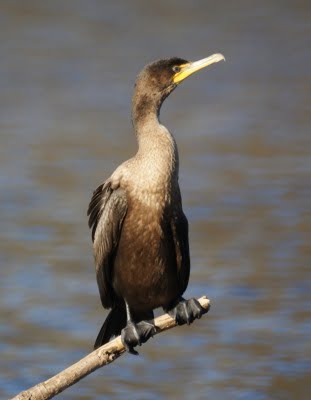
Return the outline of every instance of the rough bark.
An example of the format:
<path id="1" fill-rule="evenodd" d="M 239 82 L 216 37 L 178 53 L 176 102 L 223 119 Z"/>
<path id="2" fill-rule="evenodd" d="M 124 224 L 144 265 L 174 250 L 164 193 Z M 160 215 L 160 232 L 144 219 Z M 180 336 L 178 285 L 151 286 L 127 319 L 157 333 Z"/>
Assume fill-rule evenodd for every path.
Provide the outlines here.
<path id="1" fill-rule="evenodd" d="M 88 375 L 95 370 L 114 361 L 126 351 L 121 341 L 121 337 L 120 336 L 89 354 L 77 362 L 61 372 L 47 380 L 36 385 L 20 393 L 10 400 L 43 400 L 50 399 L 74 384 L 84 377 Z M 157 334 L 177 326 L 175 320 L 167 314 L 163 314 L 155 319 L 155 325 L 157 329 Z M 198 300 L 203 308 L 205 308 L 208 312 L 210 305 L 210 301 L 204 296 Z"/>

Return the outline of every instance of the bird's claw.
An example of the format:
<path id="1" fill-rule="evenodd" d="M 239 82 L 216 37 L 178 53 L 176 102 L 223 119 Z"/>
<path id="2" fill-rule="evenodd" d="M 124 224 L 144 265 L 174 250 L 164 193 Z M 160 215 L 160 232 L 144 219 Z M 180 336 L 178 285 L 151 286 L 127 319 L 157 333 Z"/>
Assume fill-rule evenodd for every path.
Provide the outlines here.
<path id="1" fill-rule="evenodd" d="M 156 328 L 153 324 L 146 321 L 142 321 L 136 324 L 131 321 L 126 324 L 126 326 L 121 332 L 121 339 L 123 344 L 128 352 L 132 354 L 138 355 L 138 352 L 133 348 L 144 343 L 151 337 L 153 337 L 156 332 Z"/>
<path id="2" fill-rule="evenodd" d="M 180 325 L 186 324 L 189 325 L 196 319 L 200 319 L 203 314 L 207 313 L 208 310 L 204 309 L 196 299 L 192 298 L 188 300 L 182 299 L 175 305 L 175 307 L 168 311 L 169 315 L 174 318 L 177 324 Z"/>

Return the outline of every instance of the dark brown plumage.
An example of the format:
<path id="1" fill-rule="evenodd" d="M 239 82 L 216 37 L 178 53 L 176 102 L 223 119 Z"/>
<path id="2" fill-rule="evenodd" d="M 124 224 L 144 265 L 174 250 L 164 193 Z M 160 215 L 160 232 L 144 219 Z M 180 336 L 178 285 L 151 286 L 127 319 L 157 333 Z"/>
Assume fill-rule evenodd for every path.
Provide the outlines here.
<path id="1" fill-rule="evenodd" d="M 181 297 L 188 285 L 190 266 L 188 238 L 188 222 L 182 210 L 182 204 L 178 181 L 178 152 L 174 138 L 158 120 L 161 104 L 181 81 L 194 72 L 212 63 L 223 59 L 222 55 L 217 54 L 195 63 L 191 63 L 179 58 L 158 61 L 146 66 L 137 78 L 132 102 L 132 119 L 138 143 L 138 151 L 134 157 L 121 164 L 105 183 L 99 186 L 94 193 L 88 209 L 89 225 L 92 230 L 97 280 L 103 307 L 111 310 L 96 339 L 95 349 L 121 333 L 122 340 L 129 352 L 136 353 L 134 347 L 144 342 L 156 332 L 153 323 L 153 310 L 158 307 L 162 307 L 173 315 L 179 324 L 190 323 L 205 312 L 195 299 L 185 300 Z"/>

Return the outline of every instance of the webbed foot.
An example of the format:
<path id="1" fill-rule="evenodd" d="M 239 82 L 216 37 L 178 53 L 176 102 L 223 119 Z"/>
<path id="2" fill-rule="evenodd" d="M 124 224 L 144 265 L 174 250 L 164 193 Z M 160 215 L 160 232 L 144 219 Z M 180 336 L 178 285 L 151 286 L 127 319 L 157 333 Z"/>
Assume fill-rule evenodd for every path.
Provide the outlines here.
<path id="1" fill-rule="evenodd" d="M 153 337 L 156 332 L 156 328 L 152 323 L 145 321 L 141 321 L 137 324 L 131 321 L 129 321 L 126 326 L 121 332 L 121 339 L 127 351 L 132 354 L 138 355 L 138 352 L 134 349 L 137 345 L 141 346 L 141 344 L 146 342 L 150 337 Z"/>
<path id="2" fill-rule="evenodd" d="M 192 298 L 188 300 L 181 298 L 177 304 L 172 308 L 168 312 L 171 317 L 174 318 L 177 324 L 180 325 L 186 324 L 189 325 L 196 319 L 200 319 L 203 314 L 207 313 L 208 310 L 204 309 L 196 299 Z"/>

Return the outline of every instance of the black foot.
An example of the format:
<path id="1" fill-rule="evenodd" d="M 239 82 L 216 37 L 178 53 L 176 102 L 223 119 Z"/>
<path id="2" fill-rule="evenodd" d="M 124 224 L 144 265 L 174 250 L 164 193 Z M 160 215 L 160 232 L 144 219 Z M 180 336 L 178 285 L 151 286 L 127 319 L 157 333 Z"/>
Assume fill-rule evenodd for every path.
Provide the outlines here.
<path id="1" fill-rule="evenodd" d="M 207 313 L 207 310 L 204 309 L 197 300 L 193 298 L 188 300 L 182 299 L 172 308 L 167 312 L 175 319 L 177 324 L 180 325 L 186 324 L 189 325 L 196 319 L 200 319 L 203 314 Z"/>
<path id="2" fill-rule="evenodd" d="M 121 332 L 121 339 L 127 351 L 132 354 L 138 355 L 138 352 L 133 348 L 144 343 L 151 337 L 156 333 L 156 329 L 153 324 L 146 321 L 142 321 L 136 324 L 130 321 L 126 326 Z"/>

